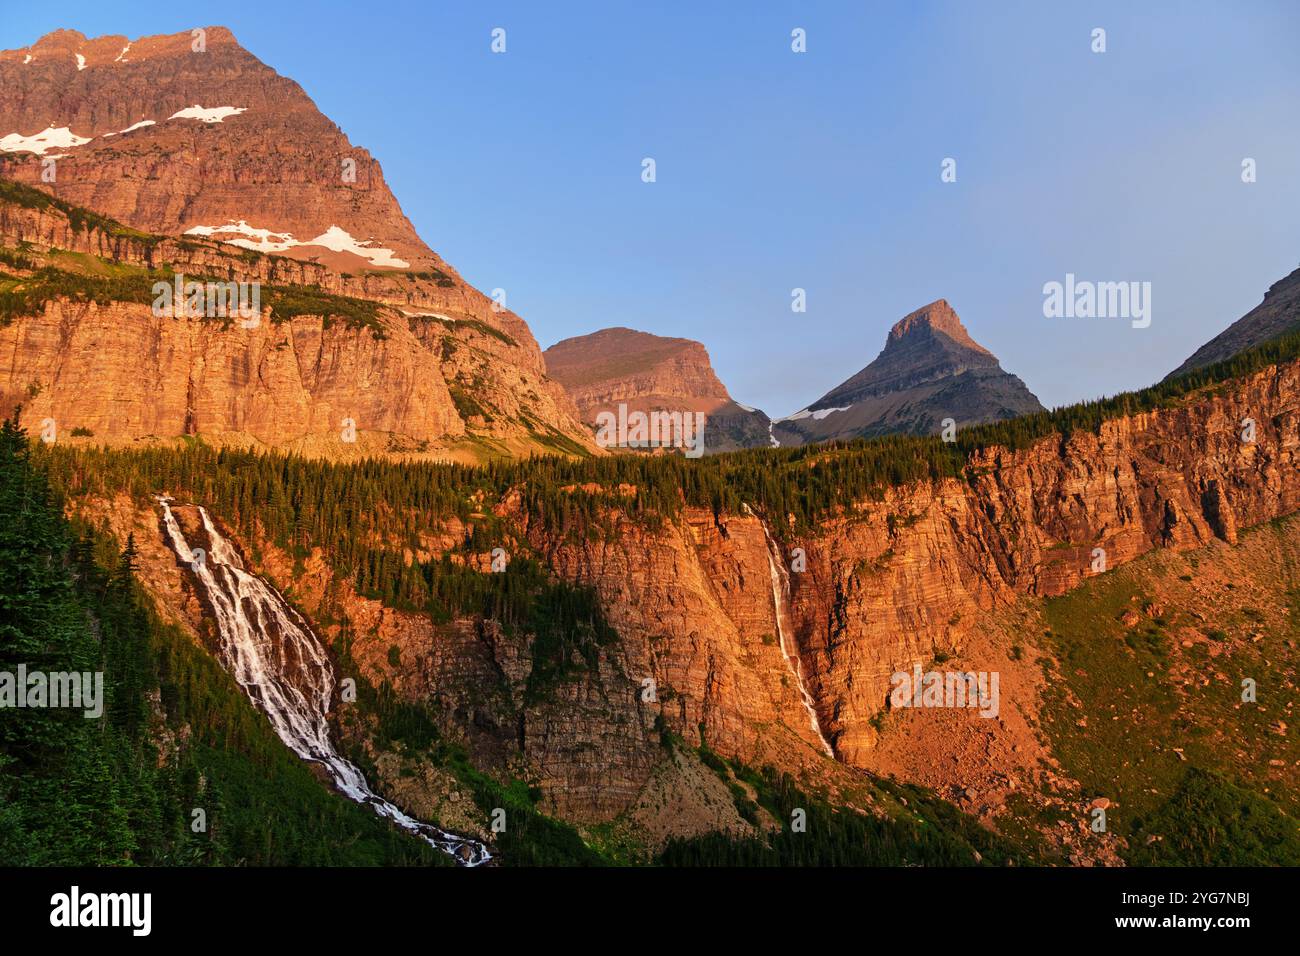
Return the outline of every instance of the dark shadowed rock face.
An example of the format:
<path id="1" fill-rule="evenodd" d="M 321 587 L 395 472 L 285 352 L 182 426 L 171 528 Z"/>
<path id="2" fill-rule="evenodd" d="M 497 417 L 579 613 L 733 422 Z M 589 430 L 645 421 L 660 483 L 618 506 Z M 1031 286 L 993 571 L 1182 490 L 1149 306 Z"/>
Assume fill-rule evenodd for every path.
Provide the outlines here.
<path id="1" fill-rule="evenodd" d="M 626 328 L 611 328 L 561 341 L 543 352 L 548 376 L 562 384 L 577 406 L 584 420 L 594 424 L 602 412 L 616 413 L 621 403 L 630 411 L 702 412 L 706 415 L 705 448 L 709 453 L 770 444 L 766 414 L 735 402 L 712 368 L 707 349 L 699 342 L 682 338 L 663 337 Z"/>
<path id="2" fill-rule="evenodd" d="M 923 434 L 939 432 L 943 419 L 952 418 L 960 427 L 1043 411 L 1043 406 L 1018 377 L 1003 371 L 994 355 L 973 340 L 950 305 L 942 298 L 904 317 L 890 331 L 884 350 L 872 363 L 802 411 L 774 423 L 773 434 L 784 444 L 801 444 L 836 438 L 866 437 L 895 432 Z"/>
<path id="3" fill-rule="evenodd" d="M 1271 286 L 1260 304 L 1199 349 L 1166 378 L 1171 378 L 1187 372 L 1219 362 L 1283 334 L 1300 329 L 1300 267 Z"/>
<path id="4" fill-rule="evenodd" d="M 121 35 L 89 38 L 68 29 L 49 34 L 28 48 L 0 52 L 0 175 L 23 181 L 143 230 L 174 235 L 196 229 L 262 251 L 321 261 L 348 272 L 385 267 L 451 271 L 420 239 L 385 182 L 378 162 L 321 113 L 297 82 L 280 75 L 243 48 L 225 27 L 205 27 L 201 53 L 191 32 L 129 40 Z M 55 182 L 42 181 L 43 159 L 57 159 Z"/>

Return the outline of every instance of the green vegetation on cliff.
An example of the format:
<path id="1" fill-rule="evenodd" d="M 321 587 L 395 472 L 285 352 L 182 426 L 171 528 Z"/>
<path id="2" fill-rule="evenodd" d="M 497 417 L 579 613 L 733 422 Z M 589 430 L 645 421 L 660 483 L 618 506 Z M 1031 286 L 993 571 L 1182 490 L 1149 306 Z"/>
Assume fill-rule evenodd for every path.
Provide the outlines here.
<path id="1" fill-rule="evenodd" d="M 725 760 L 706 750 L 700 756 L 731 787 L 741 816 L 759 825 L 763 809 L 779 828 L 748 839 L 718 833 L 667 842 L 657 862 L 669 866 L 923 866 L 1027 865 L 1039 861 L 1037 851 L 1020 846 L 992 832 L 950 804 L 915 786 L 900 786 L 883 780 L 873 782 L 891 809 L 888 815 L 832 805 L 825 797 L 806 792 L 794 778 L 769 766 L 757 770 L 738 762 Z"/>
<path id="2" fill-rule="evenodd" d="M 112 543 L 66 521 L 43 475 L 31 462 L 26 434 L 6 421 L 0 439 L 0 671 L 102 671 L 106 698 L 103 717 L 87 719 L 81 710 L 54 708 L 6 709 L 0 713 L 0 858 L 10 865 L 359 865 L 444 863 L 448 858 L 378 819 L 370 810 L 332 794 L 282 742 L 219 664 L 178 629 L 157 619 L 134 579 L 132 542 L 120 554 Z M 204 811 L 207 830 L 195 832 L 195 809 Z"/>
<path id="3" fill-rule="evenodd" d="M 1248 530 L 1234 546 L 1219 541 L 1207 549 L 1183 553 L 1157 551 L 1088 581 L 1069 593 L 1045 602 L 1042 645 L 1056 663 L 1050 662 L 1042 725 L 1065 772 L 1082 784 L 1084 799 L 1106 798 L 1106 831 L 1125 840 L 1120 854 L 1130 863 L 1145 865 L 1300 865 L 1300 794 L 1290 783 L 1300 762 L 1300 743 L 1286 725 L 1300 659 L 1295 651 L 1300 633 L 1300 518 L 1292 516 Z M 1244 679 L 1251 679 L 1255 700 L 1242 700 Z"/>

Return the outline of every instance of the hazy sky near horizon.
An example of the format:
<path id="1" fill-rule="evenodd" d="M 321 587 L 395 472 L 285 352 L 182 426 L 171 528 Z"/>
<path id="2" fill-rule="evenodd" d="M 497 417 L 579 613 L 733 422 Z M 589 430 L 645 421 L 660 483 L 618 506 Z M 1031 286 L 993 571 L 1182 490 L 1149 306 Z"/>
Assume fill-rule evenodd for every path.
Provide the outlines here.
<path id="1" fill-rule="evenodd" d="M 874 359 L 895 320 L 935 298 L 948 298 L 972 334 L 1051 407 L 1152 383 L 1258 302 L 1269 285 L 1300 265 L 1300 5 L 1290 0 L 1243 3 L 587 3 L 319 3 L 292 5 L 230 0 L 173 5 L 125 0 L 19 5 L 6 0 L 0 19 L 0 48 L 24 47 L 57 27 L 136 37 L 222 23 L 261 60 L 296 80 L 348 137 L 377 156 L 399 201 L 425 241 L 481 290 L 503 287 L 542 345 L 615 325 L 702 340 L 734 398 L 779 416 L 805 406 Z M 1045 319 L 1043 285 L 1069 273 L 1086 280 L 1151 282 L 1151 325 L 1137 330 L 1125 319 Z M 798 26 L 807 32 L 807 53 L 792 53 L 790 34 Z M 806 289 L 807 313 L 791 312 L 791 289 Z M 506 29 L 507 53 L 489 50 L 494 27 Z M 941 183 L 941 163 L 954 157 L 958 181 Z M 657 182 L 641 182 L 644 157 L 657 161 Z M 1258 182 L 1241 182 L 1245 157 L 1256 160 Z M 1090 50 L 1096 27 L 1106 29 L 1106 53 Z"/>

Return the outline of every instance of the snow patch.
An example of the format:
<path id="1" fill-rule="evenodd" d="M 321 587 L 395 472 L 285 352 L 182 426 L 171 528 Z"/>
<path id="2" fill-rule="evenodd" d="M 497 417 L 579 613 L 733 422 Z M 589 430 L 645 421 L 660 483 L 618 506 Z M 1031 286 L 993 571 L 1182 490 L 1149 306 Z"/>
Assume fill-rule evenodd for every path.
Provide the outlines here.
<path id="1" fill-rule="evenodd" d="M 75 54 L 77 65 L 78 71 L 84 70 L 86 67 L 86 61 L 84 55 L 77 53 L 79 54 Z"/>
<path id="2" fill-rule="evenodd" d="M 125 134 L 149 126 L 156 125 L 156 121 L 152 120 L 142 120 L 116 133 L 106 133 L 105 137 Z"/>
<path id="3" fill-rule="evenodd" d="M 456 320 L 440 313 L 428 312 L 411 312 L 402 310 L 402 314 L 406 317 L 411 318 L 430 318 L 439 320 L 445 323 L 454 324 Z"/>
<path id="4" fill-rule="evenodd" d="M 15 133 L 0 138 L 0 151 L 7 152 L 24 151 L 42 155 L 49 149 L 75 147 L 90 142 L 93 137 L 79 137 L 67 127 L 51 127 L 32 136 L 25 136 Z"/>
<path id="5" fill-rule="evenodd" d="M 141 128 L 156 125 L 156 122 L 152 120 L 143 120 L 132 125 L 118 132 L 108 133 L 103 134 L 104 138 L 125 134 Z"/>
<path id="6" fill-rule="evenodd" d="M 229 106 L 205 108 L 197 104 L 192 107 L 183 109 L 171 115 L 168 119 L 194 119 L 209 123 L 218 123 L 231 116 L 246 112 L 247 108 L 238 108 Z"/>
<path id="7" fill-rule="evenodd" d="M 320 245 L 333 251 L 349 252 L 371 261 L 373 265 L 407 268 L 410 264 L 395 257 L 393 251 L 379 247 L 373 247 L 374 240 L 359 242 L 344 230 L 336 226 L 332 225 L 325 233 L 305 243 L 307 245 Z"/>
<path id="8" fill-rule="evenodd" d="M 742 403 L 736 402 L 735 404 L 740 408 L 747 412 L 753 413 L 756 412 L 756 408 L 748 406 Z"/>
<path id="9" fill-rule="evenodd" d="M 804 409 L 785 417 L 773 420 L 777 422 L 802 420 L 810 417 L 819 421 L 834 413 L 848 410 L 851 406 L 844 407 L 821 409 L 814 411 L 808 409 Z"/>
<path id="10" fill-rule="evenodd" d="M 406 269 L 409 263 L 396 257 L 392 250 L 376 246 L 373 240 L 359 242 L 342 228 L 332 225 L 321 235 L 306 241 L 298 241 L 292 234 L 253 227 L 243 220 L 232 221 L 223 226 L 196 226 L 186 230 L 186 235 L 218 237 L 226 243 L 264 253 L 281 252 L 293 247 L 304 246 L 320 246 L 338 252 L 348 252 L 368 260 L 374 265 Z M 239 238 L 223 238 L 227 234 L 235 234 Z"/>
<path id="11" fill-rule="evenodd" d="M 26 54 L 23 63 L 25 65 L 31 63 L 33 58 L 30 54 Z"/>
<path id="12" fill-rule="evenodd" d="M 186 230 L 185 234 L 212 237 L 217 234 L 237 234 L 240 238 L 222 238 L 226 243 L 261 252 L 281 252 L 300 244 L 290 233 L 278 232 L 253 227 L 243 220 L 236 222 L 232 220 L 223 226 L 196 226 Z"/>
<path id="13" fill-rule="evenodd" d="M 131 47 L 131 43 L 129 41 L 126 45 L 115 59 L 114 62 L 122 62 L 125 56 Z"/>

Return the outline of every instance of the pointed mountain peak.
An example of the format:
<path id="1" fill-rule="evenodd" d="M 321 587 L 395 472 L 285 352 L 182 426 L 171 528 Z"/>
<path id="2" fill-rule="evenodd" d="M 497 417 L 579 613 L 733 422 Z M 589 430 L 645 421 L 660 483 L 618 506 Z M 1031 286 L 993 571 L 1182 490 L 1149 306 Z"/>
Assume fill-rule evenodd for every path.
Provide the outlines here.
<path id="1" fill-rule="evenodd" d="M 955 311 L 946 300 L 941 298 L 906 315 L 891 328 L 887 341 L 886 347 L 906 338 L 931 335 L 935 332 L 941 333 L 960 345 L 987 355 L 992 354 L 971 337 Z"/>
<path id="2" fill-rule="evenodd" d="M 1019 378 L 1004 371 L 993 353 L 972 338 L 947 299 L 938 299 L 904 316 L 890 329 L 884 349 L 871 363 L 806 408 L 776 422 L 774 436 L 783 444 L 801 444 L 835 438 L 866 437 L 894 432 L 934 434 L 943 418 L 951 418 L 963 425 L 999 420 L 1044 410 L 1042 405 Z"/>

